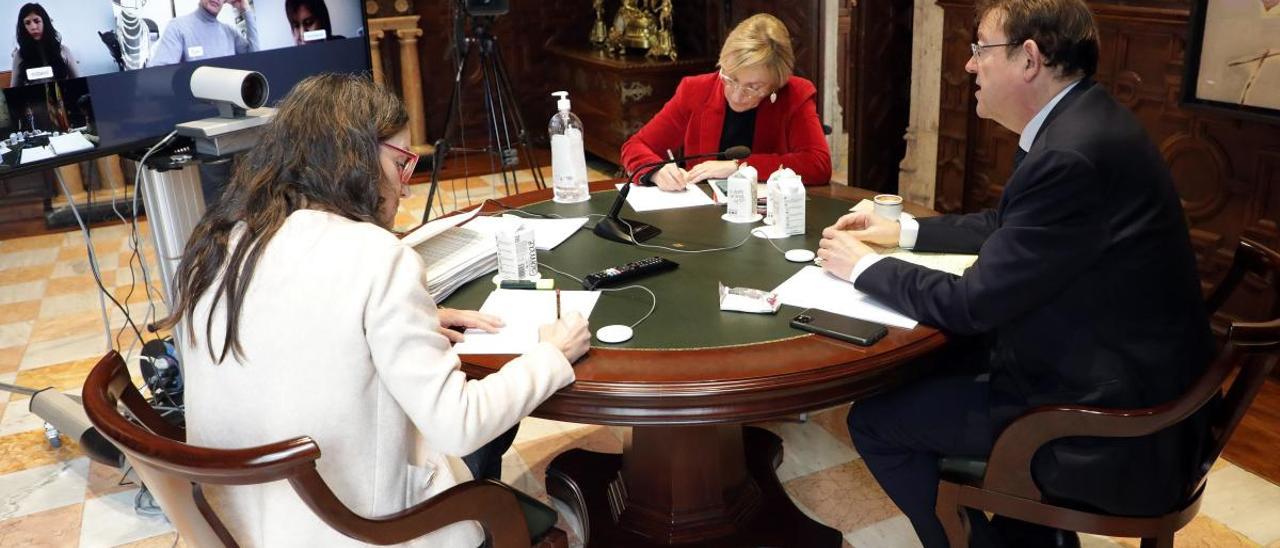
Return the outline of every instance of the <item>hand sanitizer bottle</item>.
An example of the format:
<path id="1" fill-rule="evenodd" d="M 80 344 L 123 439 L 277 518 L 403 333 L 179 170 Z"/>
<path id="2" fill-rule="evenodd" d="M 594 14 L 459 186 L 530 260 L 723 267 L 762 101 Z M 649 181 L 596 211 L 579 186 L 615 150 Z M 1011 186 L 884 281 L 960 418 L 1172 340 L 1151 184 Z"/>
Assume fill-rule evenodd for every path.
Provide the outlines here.
<path id="1" fill-rule="evenodd" d="M 583 126 L 581 120 L 570 111 L 570 102 L 567 91 L 558 91 L 551 95 L 559 97 L 557 104 L 558 112 L 550 119 L 549 128 L 552 156 L 552 166 L 554 201 L 560 203 L 574 203 L 586 201 L 589 197 L 583 139 Z"/>

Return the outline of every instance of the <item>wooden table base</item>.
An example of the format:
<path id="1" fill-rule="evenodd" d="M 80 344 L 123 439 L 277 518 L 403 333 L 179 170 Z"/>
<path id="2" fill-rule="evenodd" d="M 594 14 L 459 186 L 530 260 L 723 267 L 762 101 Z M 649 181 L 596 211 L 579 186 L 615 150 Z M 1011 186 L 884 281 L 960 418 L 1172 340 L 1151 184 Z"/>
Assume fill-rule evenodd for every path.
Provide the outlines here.
<path id="1" fill-rule="evenodd" d="M 634 427 L 626 441 L 623 455 L 597 453 L 574 448 L 559 455 L 548 466 L 546 483 L 549 494 L 569 505 L 581 519 L 587 547 L 694 546 L 721 547 L 755 546 L 840 547 L 842 540 L 840 532 L 807 518 L 790 500 L 774 472 L 782 460 L 782 440 L 767 430 L 731 425 L 666 427 Z"/>

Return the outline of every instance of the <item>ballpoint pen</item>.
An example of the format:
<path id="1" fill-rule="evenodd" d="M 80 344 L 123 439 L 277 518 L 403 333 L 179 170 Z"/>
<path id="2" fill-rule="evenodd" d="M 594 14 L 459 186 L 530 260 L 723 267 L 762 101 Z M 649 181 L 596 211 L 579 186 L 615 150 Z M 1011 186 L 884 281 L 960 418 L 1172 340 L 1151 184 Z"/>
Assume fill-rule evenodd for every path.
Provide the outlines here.
<path id="1" fill-rule="evenodd" d="M 561 319 L 561 294 L 560 289 L 557 288 L 555 291 L 556 303 L 556 318 L 557 320 Z"/>

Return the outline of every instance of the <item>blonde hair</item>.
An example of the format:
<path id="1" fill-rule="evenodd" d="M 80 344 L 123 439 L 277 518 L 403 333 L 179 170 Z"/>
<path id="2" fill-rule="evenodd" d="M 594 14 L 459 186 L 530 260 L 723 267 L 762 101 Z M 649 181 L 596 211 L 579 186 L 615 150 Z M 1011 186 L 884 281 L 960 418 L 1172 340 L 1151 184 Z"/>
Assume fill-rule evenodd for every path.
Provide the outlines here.
<path id="1" fill-rule="evenodd" d="M 775 80 L 775 88 L 781 88 L 793 73 L 795 60 L 790 35 L 784 24 L 772 15 L 761 13 L 752 16 L 743 21 L 730 32 L 721 50 L 717 64 L 725 73 L 730 74 L 747 67 L 762 66 L 771 73 Z"/>

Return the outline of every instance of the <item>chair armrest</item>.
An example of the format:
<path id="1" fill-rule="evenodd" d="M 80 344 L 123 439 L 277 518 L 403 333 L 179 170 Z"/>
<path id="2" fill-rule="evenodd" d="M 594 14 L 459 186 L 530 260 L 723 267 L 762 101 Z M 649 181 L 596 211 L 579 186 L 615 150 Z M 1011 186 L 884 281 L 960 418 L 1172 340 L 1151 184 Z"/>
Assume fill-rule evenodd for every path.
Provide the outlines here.
<path id="1" fill-rule="evenodd" d="M 404 543 L 423 536 L 453 523 L 472 520 L 480 522 L 489 541 L 486 545 L 495 548 L 528 548 L 530 544 L 529 533 L 522 510 L 512 489 L 507 485 L 491 480 L 476 480 L 459 484 L 420 503 L 395 514 L 378 518 L 365 518 L 354 513 L 340 501 L 313 467 L 306 472 L 290 478 L 290 482 L 303 500 L 323 521 L 340 533 L 360 541 L 380 545 Z"/>

